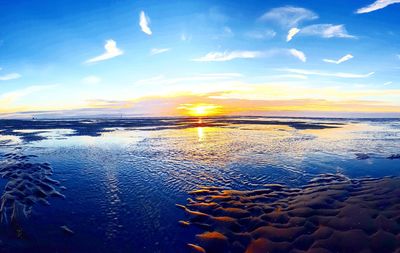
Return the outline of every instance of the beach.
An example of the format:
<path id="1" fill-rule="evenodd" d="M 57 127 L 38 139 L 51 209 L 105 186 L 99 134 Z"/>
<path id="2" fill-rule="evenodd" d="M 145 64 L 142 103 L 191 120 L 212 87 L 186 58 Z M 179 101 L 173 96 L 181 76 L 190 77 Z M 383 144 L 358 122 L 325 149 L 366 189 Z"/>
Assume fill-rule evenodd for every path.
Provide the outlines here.
<path id="1" fill-rule="evenodd" d="M 400 122 L 394 119 L 270 118 L 266 117 L 206 117 L 198 118 L 90 119 L 50 120 L 0 120 L 0 166 L 2 195 L 1 252 L 130 252 L 135 249 L 144 252 L 325 252 L 378 252 L 396 252 L 399 247 L 399 188 L 400 164 L 397 158 L 400 136 Z"/>
<path id="2" fill-rule="evenodd" d="M 250 191 L 225 190 L 213 187 L 205 187 L 189 193 L 194 197 L 189 199 L 187 206 L 177 205 L 189 215 L 191 221 L 185 221 L 185 226 L 193 225 L 201 228 L 206 231 L 195 236 L 198 244 L 187 244 L 195 252 L 244 252 L 248 253 L 263 252 L 397 252 L 400 247 L 399 202 L 400 190 L 400 178 L 392 178 L 351 180 L 342 176 L 325 174 L 312 180 L 302 188 L 289 188 L 276 184 L 267 185 L 261 189 Z"/>

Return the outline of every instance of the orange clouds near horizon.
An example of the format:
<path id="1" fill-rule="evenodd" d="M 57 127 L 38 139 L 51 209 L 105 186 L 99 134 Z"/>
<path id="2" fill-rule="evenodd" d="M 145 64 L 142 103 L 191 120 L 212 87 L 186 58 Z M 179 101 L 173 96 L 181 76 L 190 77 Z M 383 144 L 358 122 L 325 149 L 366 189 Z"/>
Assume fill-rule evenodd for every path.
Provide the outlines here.
<path id="1" fill-rule="evenodd" d="M 279 100 L 251 100 L 234 98 L 220 99 L 205 93 L 204 95 L 190 96 L 149 98 L 139 99 L 131 109 L 137 112 L 163 116 L 197 116 L 244 115 L 248 114 L 255 115 L 259 114 L 262 115 L 270 113 L 276 114 L 288 112 L 297 112 L 305 115 L 309 112 L 332 113 L 330 112 L 345 113 L 400 113 L 400 106 L 378 101 L 357 100 L 341 101 L 332 101 L 321 99 L 301 99 Z"/>
<path id="2" fill-rule="evenodd" d="M 230 92 L 212 92 L 214 93 L 194 94 L 169 94 L 165 96 L 152 96 L 129 100 L 89 100 L 81 104 L 79 108 L 73 107 L 58 108 L 54 110 L 49 110 L 49 107 L 43 107 L 59 116 L 79 115 L 80 112 L 85 117 L 84 111 L 89 112 L 94 115 L 128 115 L 151 116 L 207 116 L 252 115 L 271 115 L 280 116 L 293 115 L 311 116 L 317 114 L 322 116 L 326 114 L 328 116 L 333 113 L 346 115 L 352 113 L 373 114 L 393 114 L 400 115 L 400 105 L 376 100 L 356 99 L 349 100 L 327 99 L 317 98 L 313 99 L 309 98 L 286 98 L 279 94 L 272 94 L 271 97 L 276 97 L 276 99 L 266 98 L 264 100 L 261 92 L 252 93 L 258 96 L 252 99 L 244 93 L 241 99 L 239 93 Z M 8 108 L 2 111 L 4 118 L 4 112 L 8 115 L 22 111 L 33 111 L 32 114 L 36 113 L 40 114 L 40 107 L 33 108 L 19 107 L 14 108 Z"/>

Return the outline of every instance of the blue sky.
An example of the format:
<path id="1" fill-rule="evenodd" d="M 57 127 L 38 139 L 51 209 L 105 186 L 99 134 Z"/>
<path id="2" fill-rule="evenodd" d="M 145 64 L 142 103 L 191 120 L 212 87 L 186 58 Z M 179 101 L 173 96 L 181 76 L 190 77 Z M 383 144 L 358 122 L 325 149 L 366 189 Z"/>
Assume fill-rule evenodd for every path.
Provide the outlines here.
<path id="1" fill-rule="evenodd" d="M 50 1 L 0 1 L 0 112 L 6 117 L 20 114 L 27 111 L 59 111 L 59 115 L 122 113 L 129 115 L 179 115 L 194 106 L 210 104 L 224 113 L 252 114 L 313 115 L 349 114 L 354 113 L 394 115 L 400 111 L 400 14 L 400 0 L 373 0 L 351 1 L 346 0 L 288 1 L 119 1 Z"/>

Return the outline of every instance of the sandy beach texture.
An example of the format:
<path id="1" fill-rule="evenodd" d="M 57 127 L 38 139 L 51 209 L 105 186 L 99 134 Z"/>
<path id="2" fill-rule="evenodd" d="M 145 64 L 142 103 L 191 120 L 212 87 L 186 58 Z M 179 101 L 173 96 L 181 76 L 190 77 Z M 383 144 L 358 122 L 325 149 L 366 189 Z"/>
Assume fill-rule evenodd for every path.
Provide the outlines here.
<path id="1" fill-rule="evenodd" d="M 400 252 L 400 178 L 392 178 L 351 180 L 339 175 L 323 175 L 314 179 L 302 188 L 289 188 L 282 185 L 266 185 L 263 189 L 248 191 L 229 190 L 216 187 L 203 187 L 189 193 L 194 197 L 189 199 L 187 205 L 176 205 L 187 213 L 188 221 L 180 221 L 180 225 L 187 226 L 195 225 L 205 231 L 196 236 L 196 242 L 187 243 L 192 252 L 244 252 L 248 253 L 303 252 L 323 253 L 328 252 Z"/>

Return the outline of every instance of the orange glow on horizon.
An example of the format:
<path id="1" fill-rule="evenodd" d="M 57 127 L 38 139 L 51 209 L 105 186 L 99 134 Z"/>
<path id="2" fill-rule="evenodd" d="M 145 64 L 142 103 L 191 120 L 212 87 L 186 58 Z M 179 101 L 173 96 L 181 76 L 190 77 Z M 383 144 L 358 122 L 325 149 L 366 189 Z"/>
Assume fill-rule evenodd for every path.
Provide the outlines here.
<path id="1" fill-rule="evenodd" d="M 221 106 L 212 104 L 184 104 L 180 106 L 179 105 L 178 109 L 186 111 L 183 113 L 186 115 L 199 117 L 210 116 L 219 115 L 222 113 L 221 108 Z"/>

